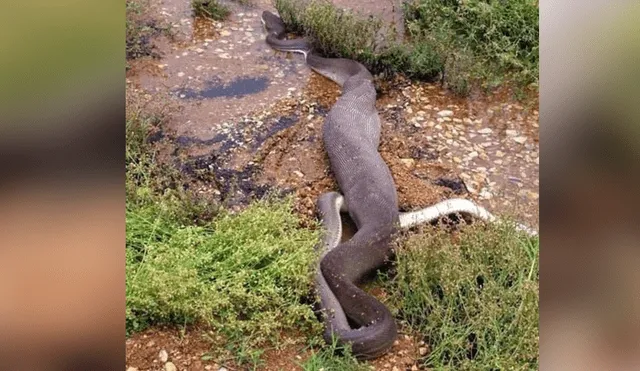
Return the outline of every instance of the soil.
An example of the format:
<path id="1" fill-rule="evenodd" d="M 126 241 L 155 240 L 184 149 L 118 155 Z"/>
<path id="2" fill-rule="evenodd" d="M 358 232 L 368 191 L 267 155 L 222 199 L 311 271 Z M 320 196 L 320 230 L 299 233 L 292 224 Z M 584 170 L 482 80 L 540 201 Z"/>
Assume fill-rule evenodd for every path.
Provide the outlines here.
<path id="1" fill-rule="evenodd" d="M 310 71 L 301 56 L 276 53 L 264 43 L 260 14 L 265 9 L 274 10 L 267 0 L 259 0 L 250 6 L 229 3 L 233 14 L 224 22 L 193 20 L 187 0 L 158 0 L 150 11 L 173 25 L 174 37 L 160 36 L 155 44 L 162 58 L 144 58 L 131 62 L 127 77 L 127 93 L 146 105 L 170 113 L 171 120 L 152 137 L 162 150 L 158 160 L 173 163 L 193 179 L 193 189 L 215 202 L 220 202 L 233 209 L 240 209 L 250 201 L 269 193 L 294 194 L 295 209 L 308 221 L 315 220 L 315 202 L 321 193 L 337 189 L 323 148 L 321 131 L 324 118 L 341 91 L 336 84 Z M 382 122 L 380 151 L 391 170 L 397 187 L 401 211 L 415 210 L 452 197 L 469 198 L 497 214 L 510 216 L 535 228 L 538 224 L 539 129 L 537 95 L 532 94 L 522 102 L 514 101 L 509 90 L 463 99 L 453 95 L 438 84 L 414 82 L 398 77 L 391 81 L 377 81 L 378 95 L 377 106 Z M 214 344 L 203 335 L 206 329 L 190 328 L 183 332 L 173 328 L 154 328 L 127 339 L 127 366 L 143 370 L 162 370 L 165 366 L 159 359 L 159 351 L 165 349 L 178 370 L 244 369 L 233 364 L 223 365 L 202 359 Z M 369 363 L 376 370 L 417 370 L 417 362 L 428 347 L 409 335 L 402 334 L 388 355 Z M 295 370 L 308 355 L 306 348 L 296 345 L 284 349 L 266 351 L 262 358 L 264 370 Z M 390 20 L 397 16 L 395 7 L 367 2 L 358 6 L 366 12 L 379 13 Z M 340 7 L 354 6 L 355 2 L 335 1 Z"/>

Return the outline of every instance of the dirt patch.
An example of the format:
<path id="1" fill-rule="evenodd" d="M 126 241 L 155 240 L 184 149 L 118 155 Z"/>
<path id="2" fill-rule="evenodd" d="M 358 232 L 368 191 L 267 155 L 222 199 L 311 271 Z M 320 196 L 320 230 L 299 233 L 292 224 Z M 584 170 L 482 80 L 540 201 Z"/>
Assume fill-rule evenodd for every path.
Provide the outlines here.
<path id="1" fill-rule="evenodd" d="M 126 366 L 135 368 L 140 371 L 163 371 L 166 363 L 161 360 L 160 351 L 167 351 L 168 360 L 176 365 L 179 370 L 191 370 L 195 371 L 216 370 L 221 366 L 211 361 L 206 361 L 206 355 L 211 350 L 212 342 L 205 337 L 206 331 L 199 329 L 189 329 L 183 332 L 177 329 L 167 328 L 155 328 L 137 334 L 126 340 Z"/>

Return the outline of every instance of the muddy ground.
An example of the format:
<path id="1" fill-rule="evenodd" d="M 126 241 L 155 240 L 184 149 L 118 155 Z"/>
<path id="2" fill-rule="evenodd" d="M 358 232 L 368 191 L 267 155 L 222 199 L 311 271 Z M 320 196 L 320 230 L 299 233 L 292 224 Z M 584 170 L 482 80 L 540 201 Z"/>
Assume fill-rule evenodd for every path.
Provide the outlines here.
<path id="1" fill-rule="evenodd" d="M 267 0 L 259 0 L 249 7 L 232 3 L 233 14 L 224 22 L 194 20 L 187 0 L 157 0 L 149 11 L 172 25 L 173 39 L 162 35 L 155 41 L 160 58 L 145 58 L 133 61 L 127 75 L 127 94 L 140 104 L 170 112 L 170 122 L 151 137 L 162 150 L 159 160 L 172 163 L 193 179 L 192 188 L 216 202 L 238 209 L 254 198 L 272 192 L 294 194 L 296 210 L 307 218 L 315 218 L 315 202 L 319 194 L 336 188 L 321 141 L 323 119 L 340 93 L 339 86 L 308 70 L 302 57 L 275 52 L 265 44 L 260 17 L 261 11 L 274 8 Z M 378 94 L 377 107 L 382 120 L 381 153 L 392 171 L 398 192 L 401 210 L 415 210 L 454 196 L 472 199 L 492 212 L 512 217 L 535 228 L 538 224 L 539 127 L 537 94 L 517 103 L 506 90 L 487 96 L 455 97 L 437 84 L 412 82 L 397 76 L 393 81 L 377 81 Z M 141 370 L 163 370 L 164 364 L 158 357 L 163 348 L 178 370 L 203 370 L 234 369 L 233 365 L 220 365 L 201 359 L 212 346 L 196 328 L 183 333 L 175 329 L 155 328 L 127 339 L 127 366 Z M 401 336 L 389 355 L 370 363 L 377 370 L 416 369 L 416 361 L 426 348 L 417 338 Z M 294 348 L 268 351 L 264 355 L 266 369 L 297 369 L 309 350 Z M 397 19 L 397 7 L 365 4 L 357 5 L 365 12 L 380 14 L 389 19 Z M 349 1 L 336 1 L 339 6 L 348 7 Z"/>

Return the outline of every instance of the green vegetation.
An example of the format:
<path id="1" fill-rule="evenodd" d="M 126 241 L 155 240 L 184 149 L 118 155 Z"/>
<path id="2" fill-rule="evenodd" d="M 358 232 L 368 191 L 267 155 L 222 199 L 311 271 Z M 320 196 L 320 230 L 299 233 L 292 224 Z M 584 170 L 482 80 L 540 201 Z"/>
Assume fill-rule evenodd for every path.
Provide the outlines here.
<path id="1" fill-rule="evenodd" d="M 226 18 L 230 13 L 230 9 L 216 0 L 192 0 L 191 3 L 194 15 L 198 17 L 209 18 L 216 20 L 222 20 Z"/>
<path id="2" fill-rule="evenodd" d="M 353 356 L 348 348 L 342 348 L 334 341 L 332 345 L 326 346 L 318 351 L 313 351 L 311 355 L 301 364 L 302 368 L 306 371 L 367 371 L 371 369 L 363 363 L 358 362 Z"/>
<path id="3" fill-rule="evenodd" d="M 387 281 L 386 290 L 391 296 L 389 303 L 397 312 L 397 316 L 410 328 L 423 336 L 431 351 L 422 362 L 427 368 L 440 370 L 517 369 L 538 369 L 539 240 L 526 238 L 507 226 L 492 225 L 465 227 L 452 238 L 447 232 L 434 229 L 411 237 L 398 248 L 395 277 Z"/>
<path id="4" fill-rule="evenodd" d="M 128 333 L 139 331 L 152 324 L 208 324 L 218 337 L 218 345 L 225 344 L 214 357 L 233 354 L 236 362 L 257 362 L 262 346 L 278 343 L 280 334 L 288 330 L 316 333 L 320 326 L 309 305 L 302 302 L 309 295 L 316 256 L 313 247 L 318 239 L 317 231 L 301 228 L 299 219 L 293 214 L 291 201 L 269 199 L 256 202 L 238 214 L 232 214 L 200 199 L 184 188 L 184 180 L 177 171 L 157 163 L 153 147 L 147 140 L 149 132 L 162 123 L 162 116 L 151 116 L 132 112 L 127 121 L 126 174 L 126 324 Z"/>
<path id="5" fill-rule="evenodd" d="M 538 81 L 538 2 L 527 0 L 502 1 L 496 0 L 470 0 L 462 2 L 455 0 L 412 0 L 404 3 L 406 41 L 385 43 L 379 40 L 393 40 L 393 33 L 384 30 L 381 21 L 372 17 L 364 18 L 336 8 L 330 2 L 321 0 L 301 2 L 293 0 L 276 0 L 276 8 L 290 30 L 311 37 L 318 51 L 326 56 L 352 58 L 364 64 L 374 73 L 403 73 L 412 78 L 431 80 L 440 77 L 450 89 L 459 94 L 468 94 L 474 86 L 489 90 L 507 82 L 521 89 Z"/>

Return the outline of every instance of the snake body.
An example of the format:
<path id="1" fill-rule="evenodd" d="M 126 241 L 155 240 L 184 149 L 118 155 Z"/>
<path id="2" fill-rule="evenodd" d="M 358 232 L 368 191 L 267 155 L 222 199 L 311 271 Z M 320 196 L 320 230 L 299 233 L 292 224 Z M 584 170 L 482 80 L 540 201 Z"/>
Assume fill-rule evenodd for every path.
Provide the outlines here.
<path id="1" fill-rule="evenodd" d="M 358 359 L 369 359 L 381 356 L 393 345 L 397 335 L 395 320 L 387 308 L 379 301 L 359 288 L 356 284 L 385 263 L 392 256 L 391 239 L 396 229 L 430 221 L 451 213 L 465 213 L 494 222 L 495 217 L 482 208 L 465 199 L 448 200 L 416 212 L 399 213 L 396 189 L 390 170 L 378 151 L 381 127 L 379 117 L 375 107 L 376 94 L 371 73 L 361 64 L 352 60 L 340 58 L 323 58 L 314 54 L 308 42 L 304 39 L 284 40 L 285 28 L 281 18 L 266 10 L 261 17 L 267 32 L 266 42 L 275 50 L 302 53 L 308 66 L 318 73 L 334 81 L 342 87 L 342 94 L 327 115 L 323 128 L 323 142 L 329 158 L 331 169 L 342 193 L 330 192 L 319 196 L 318 207 L 325 232 L 321 246 L 322 252 L 315 280 L 325 324 L 324 339 L 330 343 L 336 337 L 340 344 L 350 343 L 352 352 Z M 341 243 L 341 212 L 348 212 L 358 230 L 350 240 Z"/>
<path id="2" fill-rule="evenodd" d="M 391 255 L 391 237 L 397 226 L 399 217 L 397 195 L 391 172 L 378 151 L 381 126 L 375 106 L 376 94 L 371 73 L 361 64 L 353 60 L 338 58 L 323 58 L 314 54 L 305 40 L 283 40 L 285 29 L 280 18 L 267 11 L 262 16 L 268 34 L 266 42 L 276 50 L 304 53 L 307 64 L 315 71 L 339 84 L 343 93 L 328 113 L 323 126 L 323 142 L 330 161 L 331 168 L 348 207 L 348 211 L 358 230 L 350 240 L 338 244 L 327 252 L 320 261 L 319 282 L 318 289 L 323 309 L 327 312 L 325 340 L 331 341 L 334 334 L 341 343 L 349 343 L 354 356 L 363 359 L 374 358 L 386 352 L 394 342 L 397 332 L 395 321 L 389 310 L 378 300 L 365 292 L 356 285 L 361 279 L 381 266 Z M 355 325 L 352 329 L 344 318 L 336 318 L 335 313 L 342 312 Z"/>

